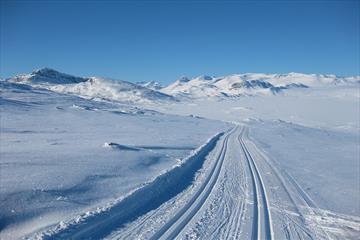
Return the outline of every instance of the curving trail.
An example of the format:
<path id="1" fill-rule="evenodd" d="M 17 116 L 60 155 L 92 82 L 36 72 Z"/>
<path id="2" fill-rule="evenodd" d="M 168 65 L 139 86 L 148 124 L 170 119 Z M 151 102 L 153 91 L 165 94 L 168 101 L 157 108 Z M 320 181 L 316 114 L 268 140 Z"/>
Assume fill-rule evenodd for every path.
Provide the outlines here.
<path id="1" fill-rule="evenodd" d="M 217 135 L 200 148 L 196 154 L 188 158 L 184 164 L 162 176 L 103 213 L 97 214 L 79 223 L 75 223 L 57 232 L 50 232 L 43 238 L 54 239 L 62 239 L 66 237 L 73 239 L 158 239 L 251 239 L 255 240 L 266 239 L 338 239 L 333 235 L 329 234 L 328 229 L 323 226 L 323 222 L 328 216 L 324 211 L 318 208 L 315 203 L 289 174 L 282 170 L 279 164 L 264 153 L 249 137 L 249 129 L 245 126 L 236 126 L 227 132 Z M 153 207 L 143 207 L 149 204 Z"/>

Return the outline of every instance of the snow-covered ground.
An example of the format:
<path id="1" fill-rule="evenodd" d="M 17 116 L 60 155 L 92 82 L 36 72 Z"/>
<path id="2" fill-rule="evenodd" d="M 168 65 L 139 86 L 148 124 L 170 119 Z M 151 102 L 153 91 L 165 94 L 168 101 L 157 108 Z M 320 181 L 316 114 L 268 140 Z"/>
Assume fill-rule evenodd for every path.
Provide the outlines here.
<path id="1" fill-rule="evenodd" d="M 2 238 L 16 238 L 37 229 L 60 221 L 97 207 L 105 206 L 112 201 L 116 201 L 131 190 L 150 180 L 171 167 L 214 134 L 227 128 L 227 124 L 190 117 L 183 117 L 160 114 L 156 112 L 143 110 L 125 105 L 86 100 L 73 96 L 59 94 L 45 90 L 35 90 L 28 86 L 1 82 L 1 157 L 0 218 Z"/>
<path id="2" fill-rule="evenodd" d="M 164 88 L 154 82 L 138 85 L 126 82 L 92 77 L 82 78 L 60 73 L 50 69 L 42 69 L 32 73 L 1 81 L 0 210 L 0 239 L 36 238 L 43 239 L 174 239 L 358 239 L 360 232 L 360 92 L 359 77 L 342 78 L 333 75 L 279 74 L 239 74 L 222 77 L 204 76 L 192 79 L 183 78 Z"/>

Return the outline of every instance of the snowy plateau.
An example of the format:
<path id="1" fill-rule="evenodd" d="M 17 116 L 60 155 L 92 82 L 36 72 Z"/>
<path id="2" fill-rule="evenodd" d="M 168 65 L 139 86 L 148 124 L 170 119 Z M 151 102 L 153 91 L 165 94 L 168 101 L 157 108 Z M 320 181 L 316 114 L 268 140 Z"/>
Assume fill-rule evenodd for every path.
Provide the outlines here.
<path id="1" fill-rule="evenodd" d="M 245 73 L 219 77 L 201 76 L 194 78 L 183 77 L 165 87 L 155 81 L 138 83 L 95 77 L 78 77 L 46 68 L 0 81 L 0 109 L 1 113 L 0 152 L 0 239 L 274 239 L 360 239 L 360 76 L 342 77 L 331 75 L 294 73 L 282 74 Z"/>

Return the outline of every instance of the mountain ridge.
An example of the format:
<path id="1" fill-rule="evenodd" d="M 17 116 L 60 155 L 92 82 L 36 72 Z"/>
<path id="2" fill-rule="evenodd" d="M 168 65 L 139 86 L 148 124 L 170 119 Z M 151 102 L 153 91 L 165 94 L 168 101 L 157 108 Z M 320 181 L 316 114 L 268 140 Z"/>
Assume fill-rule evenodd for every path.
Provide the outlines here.
<path id="1" fill-rule="evenodd" d="M 252 73 L 234 74 L 221 77 L 212 77 L 204 75 L 184 81 L 180 79 L 160 90 L 165 93 L 174 96 L 194 98 L 223 97 L 234 97 L 246 95 L 269 94 L 276 94 L 288 90 L 299 88 L 307 88 L 325 86 L 348 85 L 359 85 L 360 81 L 360 76 L 348 77 L 340 77 L 335 75 L 325 74 L 307 74 L 291 72 L 287 74 L 274 74 Z"/>
<path id="2" fill-rule="evenodd" d="M 126 102 L 145 102 L 168 101 L 175 101 L 175 98 L 171 96 L 161 92 L 147 88 L 137 84 L 121 80 L 115 80 L 107 78 L 91 77 L 78 77 L 56 71 L 56 70 L 48 68 L 44 68 L 36 70 L 29 74 L 22 74 L 6 80 L 12 82 L 26 84 L 34 87 L 43 88 L 59 93 L 74 94 L 86 98 L 100 99 L 113 101 Z"/>
<path id="3" fill-rule="evenodd" d="M 79 77 L 59 72 L 50 68 L 43 68 L 34 71 L 28 74 L 17 75 L 7 81 L 27 84 L 36 87 L 46 88 L 53 91 L 62 93 L 73 94 L 88 98 L 94 98 L 126 102 L 146 102 L 169 101 L 175 101 L 186 98 L 194 99 L 199 98 L 218 98 L 235 97 L 270 94 L 274 95 L 286 91 L 294 89 L 301 89 L 325 86 L 336 86 L 341 85 L 360 86 L 360 76 L 346 77 L 340 77 L 333 74 L 308 74 L 291 72 L 286 74 L 243 73 L 241 74 L 235 74 L 219 77 L 204 75 L 199 76 L 191 79 L 184 76 L 164 87 L 159 83 L 155 81 L 133 83 L 121 80 L 115 80 L 107 78 L 93 77 Z"/>

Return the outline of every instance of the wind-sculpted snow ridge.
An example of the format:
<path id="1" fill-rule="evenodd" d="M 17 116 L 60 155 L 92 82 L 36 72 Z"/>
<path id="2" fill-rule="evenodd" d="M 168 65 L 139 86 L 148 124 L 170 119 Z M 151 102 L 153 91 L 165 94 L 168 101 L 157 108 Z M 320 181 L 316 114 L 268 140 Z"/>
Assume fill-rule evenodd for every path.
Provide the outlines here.
<path id="1" fill-rule="evenodd" d="M 29 74 L 20 75 L 7 80 L 9 82 L 20 83 L 30 85 L 37 88 L 44 88 L 56 92 L 61 93 L 74 94 L 81 97 L 95 99 L 100 99 L 112 101 L 116 101 L 130 103 L 136 102 L 139 103 L 143 103 L 175 101 L 175 98 L 164 93 L 158 91 L 147 86 L 143 86 L 128 82 L 119 80 L 115 80 L 96 77 L 91 77 L 87 78 L 77 77 L 66 74 L 47 68 L 42 68 L 44 69 L 36 70 Z"/>
<path id="2" fill-rule="evenodd" d="M 275 94 L 297 88 L 304 88 L 324 86 L 349 85 L 357 86 L 360 82 L 360 77 L 340 77 L 333 75 L 311 74 L 292 73 L 286 74 L 266 74 L 248 73 L 244 74 L 238 74 L 221 77 L 201 76 L 193 79 L 183 78 L 160 90 L 167 94 L 180 97 L 195 98 L 208 98 L 215 97 L 219 98 L 236 97 L 247 95 L 252 95 Z"/>
<path id="3" fill-rule="evenodd" d="M 103 238 L 111 233 L 115 229 L 123 227 L 127 223 L 133 221 L 144 214 L 157 208 L 162 204 L 166 202 L 191 185 L 197 172 L 202 166 L 209 152 L 212 151 L 216 144 L 224 133 L 218 133 L 197 149 L 193 151 L 191 155 L 169 170 L 165 172 L 151 181 L 146 183 L 134 190 L 124 197 L 108 204 L 104 207 L 89 211 L 67 222 L 61 222 L 55 226 L 29 238 L 40 239 L 98 239 Z"/>

